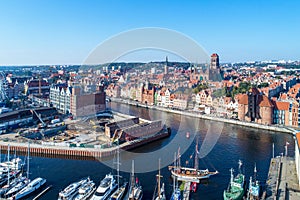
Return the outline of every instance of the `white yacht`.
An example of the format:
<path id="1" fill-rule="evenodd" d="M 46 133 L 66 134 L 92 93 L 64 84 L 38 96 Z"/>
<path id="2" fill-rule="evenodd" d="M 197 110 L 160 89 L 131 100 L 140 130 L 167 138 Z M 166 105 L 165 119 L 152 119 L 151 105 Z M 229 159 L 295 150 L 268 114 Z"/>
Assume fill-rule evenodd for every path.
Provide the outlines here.
<path id="1" fill-rule="evenodd" d="M 77 182 L 75 182 L 66 187 L 64 190 L 59 193 L 59 195 L 58 200 L 70 200 L 74 198 L 74 196 L 78 194 L 78 188 L 81 187 L 81 186 L 89 181 L 89 178 L 84 178 L 86 179 L 83 179 Z"/>
<path id="2" fill-rule="evenodd" d="M 13 180 L 8 183 L 0 189 L 0 193 L 1 197 L 3 195 L 13 188 L 18 184 L 26 179 L 25 177 L 20 176 L 13 179 Z"/>
<path id="3" fill-rule="evenodd" d="M 15 194 L 21 190 L 25 187 L 27 186 L 30 181 L 30 180 L 25 177 L 20 177 L 20 178 L 17 184 L 7 191 L 4 196 L 9 197 Z"/>
<path id="4" fill-rule="evenodd" d="M 0 163 L 0 168 L 1 172 L 3 170 L 5 170 L 5 168 L 9 168 L 11 170 L 21 170 L 24 165 L 23 161 L 19 158 L 13 158 L 13 159 L 9 161 L 3 162 Z"/>
<path id="5" fill-rule="evenodd" d="M 91 200 L 103 200 L 107 199 L 112 192 L 117 188 L 117 185 L 115 180 L 113 176 L 114 175 L 109 174 L 107 175 L 106 175 L 104 179 L 100 182 L 100 184 L 95 193 L 92 197 Z"/>
<path id="6" fill-rule="evenodd" d="M 92 180 L 89 180 L 88 182 L 84 184 L 78 189 L 78 192 L 77 196 L 73 199 L 76 200 L 86 200 L 94 193 L 96 189 L 95 184 Z"/>
<path id="7" fill-rule="evenodd" d="M 13 200 L 17 200 L 22 198 L 34 192 L 40 188 L 46 183 L 46 179 L 38 177 L 39 178 L 37 178 L 32 181 L 25 187 L 19 192 L 14 196 L 12 198 Z"/>

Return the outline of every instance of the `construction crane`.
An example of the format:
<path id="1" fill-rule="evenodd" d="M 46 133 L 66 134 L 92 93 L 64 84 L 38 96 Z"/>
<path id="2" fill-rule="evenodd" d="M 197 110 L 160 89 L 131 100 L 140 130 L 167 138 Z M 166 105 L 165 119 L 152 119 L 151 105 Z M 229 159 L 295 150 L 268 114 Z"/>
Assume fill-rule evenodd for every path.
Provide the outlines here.
<path id="1" fill-rule="evenodd" d="M 38 118 L 42 124 L 42 127 L 46 127 L 46 123 L 45 123 L 37 112 L 33 109 L 31 109 L 31 112 L 35 114 Z"/>

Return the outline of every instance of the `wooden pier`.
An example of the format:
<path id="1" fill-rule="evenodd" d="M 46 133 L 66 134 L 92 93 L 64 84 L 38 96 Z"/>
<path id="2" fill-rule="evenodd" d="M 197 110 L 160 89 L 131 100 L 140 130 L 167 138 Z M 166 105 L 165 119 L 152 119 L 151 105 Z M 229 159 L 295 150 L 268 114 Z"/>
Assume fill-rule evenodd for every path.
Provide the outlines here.
<path id="1" fill-rule="evenodd" d="M 43 195 L 49 190 L 52 188 L 52 185 L 51 185 L 46 188 L 33 199 L 33 200 L 37 200 L 38 199 Z"/>

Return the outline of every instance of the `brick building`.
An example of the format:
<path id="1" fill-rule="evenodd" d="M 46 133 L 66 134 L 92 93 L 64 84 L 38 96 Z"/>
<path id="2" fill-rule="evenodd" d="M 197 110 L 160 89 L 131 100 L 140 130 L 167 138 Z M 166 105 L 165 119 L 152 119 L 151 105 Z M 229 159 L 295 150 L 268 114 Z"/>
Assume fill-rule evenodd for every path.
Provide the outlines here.
<path id="1" fill-rule="evenodd" d="M 262 124 L 272 124 L 273 122 L 273 114 L 274 106 L 271 100 L 265 95 L 259 92 L 256 88 L 252 88 L 248 93 L 243 95 L 239 100 L 238 105 L 238 119 L 242 121 L 254 122 Z"/>
<path id="2" fill-rule="evenodd" d="M 102 86 L 98 86 L 97 90 L 95 93 L 87 94 L 82 93 L 81 88 L 82 87 L 76 86 L 72 87 L 72 92 L 70 104 L 70 110 L 73 115 L 78 117 L 79 116 L 84 116 L 96 114 L 98 112 L 105 111 L 106 107 L 106 95 L 104 91 Z"/>

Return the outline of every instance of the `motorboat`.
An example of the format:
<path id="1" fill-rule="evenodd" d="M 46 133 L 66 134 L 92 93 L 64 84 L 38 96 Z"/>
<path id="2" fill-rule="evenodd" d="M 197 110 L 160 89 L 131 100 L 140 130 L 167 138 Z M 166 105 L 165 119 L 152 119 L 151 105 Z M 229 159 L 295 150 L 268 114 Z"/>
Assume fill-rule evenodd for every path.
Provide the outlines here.
<path id="1" fill-rule="evenodd" d="M 100 184 L 95 193 L 92 197 L 91 200 L 102 200 L 107 199 L 112 192 L 117 188 L 117 184 L 115 179 L 114 179 L 113 175 L 109 174 L 107 174 L 104 179 L 100 182 Z"/>
<path id="2" fill-rule="evenodd" d="M 96 190 L 95 183 L 91 180 L 90 180 L 84 184 L 78 189 L 78 192 L 77 196 L 73 199 L 76 200 L 85 200 L 89 198 L 95 191 Z"/>
<path id="3" fill-rule="evenodd" d="M 59 193 L 59 195 L 58 199 L 61 200 L 70 200 L 74 198 L 78 193 L 78 188 L 80 187 L 89 181 L 89 178 L 84 178 L 86 179 L 83 179 L 77 182 L 75 182 L 66 187 L 64 190 Z"/>

